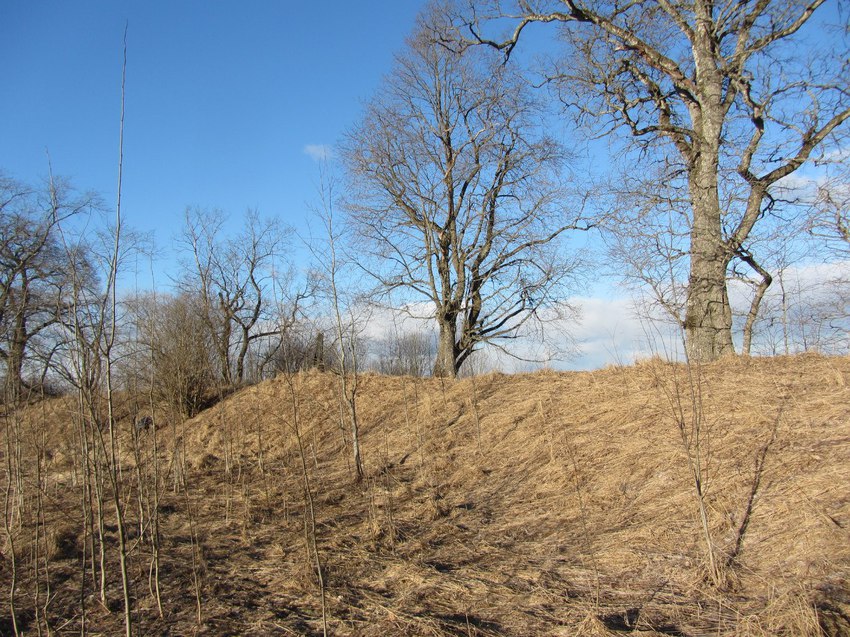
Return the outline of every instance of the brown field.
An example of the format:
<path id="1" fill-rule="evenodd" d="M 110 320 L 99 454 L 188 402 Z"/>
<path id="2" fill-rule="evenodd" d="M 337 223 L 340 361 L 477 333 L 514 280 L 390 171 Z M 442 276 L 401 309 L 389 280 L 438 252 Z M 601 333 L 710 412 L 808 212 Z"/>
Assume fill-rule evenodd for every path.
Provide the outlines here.
<path id="1" fill-rule="evenodd" d="M 314 372 L 279 378 L 239 391 L 183 425 L 154 408 L 157 430 L 141 434 L 135 451 L 129 421 L 121 422 L 121 500 L 126 510 L 134 635 L 318 635 L 323 631 L 322 593 L 328 635 L 387 635 L 849 635 L 850 624 L 850 358 L 805 357 L 725 360 L 699 369 L 653 361 L 592 372 L 489 375 L 457 381 L 362 375 L 357 404 L 367 479 L 353 484 L 348 431 L 342 423 L 336 376 Z M 80 634 L 84 607 L 87 635 L 119 635 L 124 629 L 113 514 L 107 507 L 107 604 L 101 604 L 84 535 L 73 399 L 51 399 L 5 418 L 2 485 L 8 521 L 17 486 L 9 481 L 8 437 L 15 427 L 24 474 L 22 521 L 2 537 L 0 634 L 10 634 L 11 533 L 16 553 L 18 627 L 28 634 Z M 161 618 L 152 593 L 150 535 L 154 516 L 160 525 Z M 693 468 L 699 466 L 708 534 L 704 531 Z M 316 526 L 305 503 L 305 467 Z M 711 576 L 707 535 L 718 571 Z M 315 555 L 319 555 L 323 587 L 317 577 Z M 129 401 L 121 413 L 137 411 Z"/>

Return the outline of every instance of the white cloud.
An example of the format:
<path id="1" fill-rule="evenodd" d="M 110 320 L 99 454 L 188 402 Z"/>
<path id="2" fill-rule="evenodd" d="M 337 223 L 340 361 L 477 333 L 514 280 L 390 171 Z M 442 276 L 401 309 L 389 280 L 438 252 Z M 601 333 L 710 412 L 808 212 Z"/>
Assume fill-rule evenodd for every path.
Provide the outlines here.
<path id="1" fill-rule="evenodd" d="M 507 372 L 526 371 L 545 366 L 554 368 L 575 370 L 600 368 L 610 364 L 627 364 L 656 355 L 675 359 L 681 357 L 681 333 L 661 316 L 651 322 L 635 300 L 622 296 L 604 298 L 590 296 L 570 298 L 569 307 L 578 308 L 578 313 L 567 312 L 565 318 L 547 321 L 542 334 L 525 336 L 501 344 L 518 357 L 512 358 L 495 347 L 484 348 L 490 364 Z M 386 308 L 371 308 L 362 335 L 371 339 L 379 339 L 416 331 L 423 331 L 436 336 L 436 327 L 432 319 L 433 307 L 425 302 L 411 304 L 406 312 L 395 312 Z"/>
<path id="2" fill-rule="evenodd" d="M 679 330 L 671 324 L 668 317 L 656 316 L 653 320 L 646 316 L 647 310 L 641 308 L 636 300 L 621 296 L 612 298 L 591 297 L 575 298 L 570 301 L 581 308 L 581 318 L 580 323 L 565 327 L 573 336 L 579 347 L 579 356 L 567 362 L 566 367 L 570 369 L 594 369 L 610 364 L 627 364 L 656 355 L 666 358 L 678 358 L 681 354 L 681 336 Z"/>
<path id="3" fill-rule="evenodd" d="M 433 332 L 435 328 L 434 322 L 431 318 L 434 312 L 433 305 L 425 302 L 408 304 L 405 310 L 395 310 L 385 307 L 368 307 L 368 320 L 365 325 L 362 334 L 365 338 L 380 339 L 408 333 L 424 331 Z"/>
<path id="4" fill-rule="evenodd" d="M 683 332 L 670 318 L 629 293 L 616 293 L 609 288 L 596 295 L 569 298 L 569 306 L 578 309 L 578 314 L 568 313 L 566 318 L 553 320 L 545 325 L 542 341 L 532 335 L 501 343 L 519 358 L 511 358 L 495 347 L 484 348 L 484 366 L 491 365 L 508 372 L 532 370 L 546 365 L 555 369 L 582 370 L 603 368 L 607 365 L 626 365 L 655 356 L 675 360 L 684 359 Z M 413 332 L 423 332 L 436 337 L 436 326 L 433 320 L 433 306 L 428 302 L 411 303 L 405 312 L 382 308 L 371 308 L 364 322 L 363 336 L 375 340 Z M 842 278 L 850 281 L 850 261 L 827 263 L 809 263 L 787 268 L 784 273 L 786 292 L 796 294 L 794 301 L 804 305 L 818 303 L 831 289 L 823 284 Z M 738 313 L 748 310 L 752 290 L 742 282 L 731 280 L 729 288 L 730 300 Z M 764 301 L 767 305 L 780 294 L 777 275 Z M 737 324 L 736 338 L 740 339 L 740 324 Z"/>
<path id="5" fill-rule="evenodd" d="M 803 296 L 807 302 L 815 302 L 834 282 L 850 280 L 850 261 L 834 261 L 822 263 L 808 263 L 788 267 L 781 273 L 775 271 L 771 272 L 774 281 L 765 296 L 767 300 L 781 295 L 781 282 L 785 286 L 786 292 L 790 291 Z M 747 312 L 753 293 L 753 287 L 739 280 L 731 280 L 728 286 L 730 301 L 734 311 Z"/>
<path id="6" fill-rule="evenodd" d="M 333 150 L 331 146 L 322 144 L 309 144 L 303 147 L 303 152 L 316 162 L 322 162 L 330 160 L 333 156 Z"/>
<path id="7" fill-rule="evenodd" d="M 841 162 L 850 159 L 850 146 L 841 146 L 841 147 L 827 151 L 823 157 L 823 161 L 828 162 Z"/>

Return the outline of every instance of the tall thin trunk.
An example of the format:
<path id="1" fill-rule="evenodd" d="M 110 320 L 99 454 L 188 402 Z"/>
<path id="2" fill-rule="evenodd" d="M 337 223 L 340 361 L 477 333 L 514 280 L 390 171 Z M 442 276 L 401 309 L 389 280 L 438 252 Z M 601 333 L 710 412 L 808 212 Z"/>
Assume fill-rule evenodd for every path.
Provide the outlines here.
<path id="1" fill-rule="evenodd" d="M 761 279 L 756 288 L 746 319 L 743 331 L 743 337 L 742 354 L 748 357 L 751 353 L 752 341 L 754 328 L 763 298 L 766 292 L 772 283 L 772 276 L 747 252 L 740 251 L 739 257 L 758 273 Z"/>
<path id="2" fill-rule="evenodd" d="M 779 281 L 781 293 L 782 329 L 783 339 L 783 351 L 786 356 L 790 354 L 788 317 L 788 304 L 787 293 L 785 285 L 784 269 L 780 271 L 780 279 Z"/>
<path id="3" fill-rule="evenodd" d="M 324 573 L 317 542 L 317 533 L 315 507 L 315 502 L 312 492 L 304 447 L 300 429 L 299 397 L 294 385 L 294 380 L 289 373 L 287 379 L 292 407 L 292 425 L 298 447 L 300 463 L 302 471 L 305 511 L 304 524 L 308 562 L 313 560 L 320 592 L 320 598 L 322 617 L 323 636 L 327 637 L 327 608 Z"/>
<path id="4" fill-rule="evenodd" d="M 104 341 L 103 355 L 105 363 L 107 418 L 109 441 L 109 476 L 113 492 L 112 497 L 116 519 L 119 544 L 119 562 L 121 574 L 124 611 L 125 637 L 132 637 L 132 623 L 130 601 L 130 586 L 127 559 L 126 534 L 120 487 L 120 458 L 117 443 L 112 364 L 112 351 L 116 340 L 117 324 L 117 280 L 119 261 L 122 219 L 121 214 L 121 193 L 123 165 L 124 107 L 127 54 L 126 38 L 128 33 L 125 25 L 122 73 L 121 96 L 121 107 L 119 133 L 116 217 L 116 222 L 113 251 L 111 256 L 109 276 L 107 282 L 107 293 L 109 300 L 110 316 L 109 330 Z"/>
<path id="5" fill-rule="evenodd" d="M 341 302 L 337 282 L 338 266 L 332 212 L 332 191 L 328 185 L 326 190 L 322 190 L 322 195 L 325 200 L 325 221 L 328 234 L 328 246 L 330 257 L 328 269 L 330 287 L 340 353 L 339 365 L 340 391 L 347 408 L 350 422 L 355 481 L 359 483 L 364 475 L 362 466 L 358 417 L 356 407 L 356 401 L 358 386 L 358 363 L 355 342 L 355 327 L 353 321 L 350 327 L 351 333 L 347 335 L 342 316 Z M 349 379 L 349 365 L 351 369 L 351 374 Z"/>
<path id="6" fill-rule="evenodd" d="M 79 413 L 79 425 L 78 430 L 79 440 L 81 482 L 82 541 L 80 597 L 80 626 L 81 634 L 85 636 L 87 625 L 86 584 L 87 552 L 91 557 L 92 579 L 93 585 L 96 581 L 94 550 L 94 526 L 92 502 L 91 473 L 91 461 L 84 407 L 85 401 L 82 383 L 80 383 L 77 394 Z"/>
<path id="7" fill-rule="evenodd" d="M 230 347 L 232 336 L 232 331 L 231 316 L 223 297 L 219 295 L 219 303 L 222 316 L 221 333 L 218 338 L 217 347 L 219 358 L 220 371 L 224 385 L 231 385 L 233 380 L 232 376 L 231 365 Z"/>
<path id="8" fill-rule="evenodd" d="M 245 371 L 245 359 L 247 355 L 250 343 L 249 336 L 249 330 L 243 326 L 241 328 L 241 340 L 236 362 L 236 381 L 239 385 L 244 381 Z"/>
<path id="9" fill-rule="evenodd" d="M 153 489 L 151 542 L 152 553 L 151 558 L 151 573 L 153 581 L 153 592 L 155 597 L 160 618 L 164 617 L 162 602 L 160 582 L 160 531 L 159 520 L 160 498 L 160 483 L 159 452 L 156 428 L 157 423 L 155 418 L 151 427 L 153 463 L 153 474 L 151 478 Z M 150 400 L 151 410 L 153 407 L 153 399 L 151 390 Z"/>
<path id="10" fill-rule="evenodd" d="M 13 530 L 13 520 L 15 516 L 15 505 L 13 499 L 12 487 L 13 481 L 13 461 L 14 455 L 12 445 L 13 436 L 11 430 L 10 417 L 8 411 L 3 416 L 5 428 L 5 440 L 6 444 L 5 455 L 6 482 L 5 489 L 3 521 L 6 540 L 8 558 L 10 563 L 9 599 L 8 597 L 9 609 L 13 631 L 16 637 L 20 634 L 17 622 L 17 609 L 16 605 L 18 580 L 18 563 L 15 542 L 15 534 Z"/>

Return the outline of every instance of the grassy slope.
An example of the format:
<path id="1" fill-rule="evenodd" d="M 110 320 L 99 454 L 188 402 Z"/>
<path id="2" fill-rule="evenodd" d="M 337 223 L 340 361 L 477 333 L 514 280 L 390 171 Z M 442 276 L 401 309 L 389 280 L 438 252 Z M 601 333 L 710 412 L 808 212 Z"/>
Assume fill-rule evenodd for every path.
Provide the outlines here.
<path id="1" fill-rule="evenodd" d="M 654 362 L 587 373 L 492 375 L 454 382 L 362 376 L 358 401 L 367 481 L 352 486 L 334 376 L 314 373 L 276 379 L 241 391 L 184 425 L 193 528 L 186 521 L 187 498 L 167 492 L 162 505 L 165 619 L 158 619 L 147 589 L 147 559 L 141 547 L 134 557 L 138 624 L 148 634 L 303 634 L 321 631 L 319 591 L 306 549 L 302 468 L 294 433 L 293 397 L 297 399 L 300 429 L 317 519 L 317 546 L 324 569 L 330 633 L 341 635 L 607 635 L 616 633 L 698 635 L 848 634 L 850 614 L 850 359 L 809 357 L 723 361 L 696 371 Z M 718 586 L 709 582 L 693 477 L 677 422 L 689 433 L 699 413 L 708 518 L 723 581 Z M 71 618 L 79 604 L 72 559 L 63 568 L 58 550 L 53 571 L 68 574 L 50 613 Z M 196 627 L 190 540 L 195 531 L 198 541 L 203 620 Z M 90 624 L 109 633 L 120 624 L 120 615 L 94 611 Z M 175 446 L 168 424 L 158 432 L 163 449 Z M 50 469 L 61 471 L 64 457 L 55 455 Z M 71 508 L 63 517 L 66 531 L 74 516 Z"/>

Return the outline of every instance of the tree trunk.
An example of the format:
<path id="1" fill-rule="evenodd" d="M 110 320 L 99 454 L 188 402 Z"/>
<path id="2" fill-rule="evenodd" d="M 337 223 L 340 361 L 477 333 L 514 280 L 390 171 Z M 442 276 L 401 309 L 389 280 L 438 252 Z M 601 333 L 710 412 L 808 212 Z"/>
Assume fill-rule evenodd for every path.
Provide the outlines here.
<path id="1" fill-rule="evenodd" d="M 345 372 L 343 372 L 341 377 L 343 380 L 342 388 L 345 400 L 349 413 L 351 425 L 352 445 L 352 449 L 355 472 L 355 481 L 359 483 L 363 478 L 364 474 L 362 464 L 359 435 L 359 423 L 356 410 L 357 374 L 357 370 L 355 366 L 349 394 L 349 384 L 345 379 Z"/>
<path id="2" fill-rule="evenodd" d="M 9 396 L 6 398 L 15 404 L 23 397 L 23 369 L 24 357 L 27 344 L 27 334 L 26 319 L 22 311 L 15 316 L 15 324 L 11 341 L 9 348 L 7 362 L 7 380 Z"/>
<path id="3" fill-rule="evenodd" d="M 715 44 L 713 34 L 709 28 L 712 18 L 706 5 L 698 3 L 693 43 L 696 82 L 699 89 L 697 99 L 689 108 L 695 134 L 691 147 L 682 155 L 688 165 L 688 185 L 692 211 L 689 284 L 685 319 L 686 347 L 689 360 L 696 362 L 709 362 L 734 352 L 732 337 L 732 315 L 727 292 L 727 271 L 732 255 L 723 237 L 721 208 L 718 184 L 721 142 L 727 107 L 723 103 L 723 76 L 717 66 L 713 50 Z"/>
<path id="4" fill-rule="evenodd" d="M 438 348 L 433 373 L 434 377 L 445 377 L 456 378 L 458 373 L 457 356 L 456 325 L 456 317 L 452 317 L 438 316 L 439 334 Z"/>
<path id="5" fill-rule="evenodd" d="M 691 244 L 696 244 L 691 253 L 691 264 L 685 326 L 688 359 L 694 362 L 709 362 L 734 352 L 731 330 L 732 326 L 732 316 L 727 292 L 726 279 L 728 259 L 717 246 L 712 250 L 700 249 L 700 241 L 694 240 Z"/>
<path id="6" fill-rule="evenodd" d="M 232 328 L 229 317 L 224 317 L 222 324 L 222 331 L 218 345 L 219 360 L 222 380 L 228 386 L 232 385 L 232 377 L 230 355 L 230 345 Z"/>
<path id="7" fill-rule="evenodd" d="M 321 332 L 317 332 L 314 348 L 312 366 L 321 372 L 325 371 L 324 335 L 322 332 Z"/>
<path id="8" fill-rule="evenodd" d="M 249 338 L 249 329 L 242 326 L 241 329 L 241 341 L 236 363 L 236 383 L 240 385 L 244 382 L 245 370 L 245 359 L 247 355 L 250 343 Z"/>
<path id="9" fill-rule="evenodd" d="M 742 354 L 750 357 L 755 323 L 758 317 L 760 306 L 765 294 L 772 283 L 772 276 L 758 263 L 754 259 L 749 253 L 742 252 L 739 256 L 746 263 L 758 273 L 761 279 L 756 288 L 746 320 L 743 332 L 743 337 Z"/>
<path id="10" fill-rule="evenodd" d="M 17 350 L 13 349 L 9 354 L 7 361 L 7 390 L 8 394 L 6 398 L 11 404 L 17 404 L 23 394 L 23 385 L 22 374 L 23 358 Z"/>
<path id="11" fill-rule="evenodd" d="M 685 319 L 686 347 L 689 360 L 696 362 L 709 362 L 734 352 L 732 337 L 732 315 L 727 292 L 727 270 L 731 256 L 722 235 L 720 206 L 717 183 L 719 138 L 715 144 L 704 143 L 690 172 L 690 190 L 693 220 L 691 233 L 689 285 Z"/>

